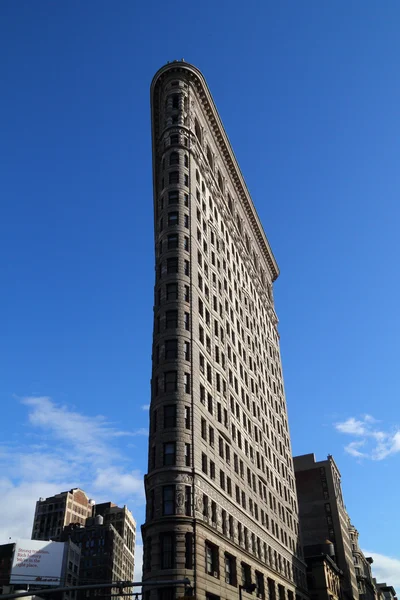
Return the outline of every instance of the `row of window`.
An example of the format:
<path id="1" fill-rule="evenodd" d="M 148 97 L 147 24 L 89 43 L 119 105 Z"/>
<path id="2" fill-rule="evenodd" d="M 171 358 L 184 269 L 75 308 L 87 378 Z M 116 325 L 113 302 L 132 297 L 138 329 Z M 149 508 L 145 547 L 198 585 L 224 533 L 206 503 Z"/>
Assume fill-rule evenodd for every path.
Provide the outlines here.
<path id="1" fill-rule="evenodd" d="M 241 238 L 244 242 L 245 247 L 248 255 L 254 264 L 255 270 L 264 286 L 266 285 L 267 281 L 266 275 L 260 263 L 260 260 L 255 251 L 252 247 L 249 236 L 244 230 L 242 221 L 238 212 L 234 208 L 232 197 L 229 192 L 225 193 L 225 187 L 222 176 L 219 170 L 217 170 L 217 184 L 222 194 L 226 195 L 228 208 L 230 213 L 234 217 L 234 221 Z M 197 168 L 196 170 L 196 182 L 201 185 L 202 191 L 205 195 L 205 187 L 204 182 L 200 180 L 200 174 Z M 212 171 L 213 169 L 211 158 L 211 154 L 207 146 L 207 158 Z M 218 223 L 218 212 L 215 212 L 215 217 Z M 208 199 L 211 205 L 211 198 Z"/>
<path id="2" fill-rule="evenodd" d="M 252 553 L 258 559 L 287 578 L 298 582 L 303 579 L 303 575 L 297 568 L 293 567 L 289 561 L 265 542 L 261 541 L 259 537 L 252 533 L 238 521 L 237 524 L 237 543 L 247 551 Z M 174 569 L 176 562 L 176 540 L 174 532 L 161 534 L 159 538 L 160 548 L 160 569 Z M 208 540 L 205 544 L 205 573 L 220 579 L 220 556 L 219 547 Z M 224 576 L 226 583 L 236 586 L 238 582 L 236 562 L 236 557 L 230 553 L 224 553 Z M 185 536 L 185 568 L 193 569 L 193 534 L 188 532 Z M 234 519 L 223 511 L 222 520 L 222 533 L 231 539 L 235 539 Z M 144 564 L 145 571 L 149 571 L 153 568 L 152 561 L 152 537 L 146 537 L 146 554 Z M 165 511 L 169 511 L 175 501 L 173 489 L 166 485 L 163 497 Z M 251 582 L 251 566 L 242 562 L 241 569 L 241 586 Z M 204 516 L 208 517 L 208 511 L 216 524 L 216 517 L 211 514 L 216 511 L 215 502 L 211 502 L 209 508 L 205 501 L 209 499 L 205 495 L 204 500 L 205 511 Z M 186 486 L 187 493 L 185 499 L 186 514 L 190 516 L 191 512 L 191 486 Z"/>
<path id="3" fill-rule="evenodd" d="M 181 161 L 180 160 L 180 153 L 176 151 L 171 151 L 168 156 L 163 158 L 162 163 L 162 168 L 164 171 L 167 162 L 169 166 L 179 166 Z M 186 153 L 183 156 L 183 163 L 185 167 L 189 167 L 189 157 Z"/>
<path id="4" fill-rule="evenodd" d="M 174 360 L 178 358 L 179 348 L 178 338 L 174 338 L 172 339 L 166 339 L 161 347 L 161 352 L 163 352 L 163 356 L 166 361 L 170 360 Z M 191 349 L 190 341 L 184 340 L 181 344 L 184 359 L 190 363 L 191 358 L 190 347 Z M 156 365 L 158 365 L 160 361 L 160 346 L 159 344 L 155 346 L 154 356 L 154 360 Z"/>
<path id="5" fill-rule="evenodd" d="M 247 467 L 247 483 L 249 488 L 268 506 L 269 499 L 269 508 L 276 513 L 285 525 L 289 526 L 294 533 L 298 534 L 298 524 L 293 518 L 289 510 L 284 507 L 267 488 L 266 481 L 265 483 L 253 473 L 249 467 Z M 215 432 L 214 428 L 210 423 L 207 428 L 207 420 L 202 416 L 201 423 L 201 437 L 212 449 L 215 445 Z M 231 464 L 231 449 L 227 442 L 220 435 L 218 438 L 218 454 L 227 466 Z M 233 451 L 233 466 L 234 472 L 244 480 L 245 476 L 244 461 Z M 220 474 L 220 486 L 223 490 L 227 489 L 229 495 L 232 495 L 231 479 L 227 476 L 225 488 L 225 474 L 221 469 Z M 258 520 L 258 509 L 255 503 L 253 512 L 253 502 L 250 498 L 249 506 L 251 514 Z M 202 458 L 202 466 L 203 472 L 208 473 L 207 464 L 207 455 L 203 453 Z M 210 474 L 211 478 L 215 479 L 215 465 L 210 463 Z M 264 526 L 263 510 L 261 510 L 261 521 Z M 283 541 L 288 544 L 286 534 L 283 534 Z M 285 502 L 289 501 L 288 495 L 285 495 Z M 242 501 L 242 505 L 246 510 L 246 503 Z M 236 500 L 240 503 L 240 498 Z"/>
<path id="6" fill-rule="evenodd" d="M 295 542 L 287 533 L 274 519 L 270 518 L 267 512 L 262 509 L 259 512 L 259 507 L 250 496 L 247 497 L 245 492 L 235 483 L 235 500 L 237 505 L 248 511 L 255 520 L 259 521 L 261 516 L 261 523 L 266 529 L 271 531 L 274 536 L 293 551 L 297 551 Z M 213 480 L 216 480 L 216 466 L 214 461 L 208 458 L 207 454 L 202 453 L 202 471 Z M 219 485 L 222 490 L 227 492 L 230 497 L 233 497 L 233 488 L 231 478 L 220 468 L 219 475 Z M 279 510 L 279 516 L 282 521 L 293 530 L 296 524 L 293 520 L 289 512 L 286 513 L 282 505 L 278 502 Z M 269 492 L 270 509 L 274 511 L 278 517 L 276 498 Z M 230 459 L 230 455 L 226 452 L 230 450 L 228 445 L 225 445 L 225 460 L 229 465 Z M 251 474 L 248 468 L 248 482 L 251 490 L 252 485 Z M 220 441 L 220 454 L 224 455 L 224 443 Z M 264 501 L 268 507 L 268 497 L 266 493 Z M 257 494 L 256 482 L 254 478 L 253 485 Z"/>
<path id="7" fill-rule="evenodd" d="M 160 257 L 162 255 L 164 248 L 168 251 L 178 249 L 180 244 L 179 245 L 180 238 L 178 233 L 174 233 L 168 235 L 165 240 L 160 240 L 158 247 Z M 183 241 L 183 249 L 188 252 L 190 251 L 190 244 L 188 236 L 184 236 Z"/>
<path id="8" fill-rule="evenodd" d="M 183 299 L 185 302 L 190 303 L 190 290 L 189 285 L 184 284 L 183 289 L 182 299 L 180 296 L 179 291 L 179 282 L 171 282 L 167 283 L 165 287 L 160 285 L 158 288 L 156 293 L 157 297 L 157 303 L 160 307 L 162 294 L 164 291 L 164 297 L 166 302 L 174 302 Z M 160 316 L 156 317 L 156 322 L 155 333 L 160 333 Z"/>
<path id="9" fill-rule="evenodd" d="M 274 475 L 265 462 L 263 451 L 265 452 L 265 456 L 279 473 L 281 472 L 280 463 L 276 458 L 269 445 L 264 441 L 261 454 L 258 450 L 254 451 L 253 444 L 246 439 L 244 430 L 232 424 L 230 439 L 253 463 L 256 462 L 257 468 L 263 471 L 267 478 L 275 488 L 280 497 L 286 501 L 291 503 L 293 510 L 295 507 L 295 500 L 285 485 Z M 204 385 L 200 382 L 200 400 L 204 406 L 206 406 L 210 414 L 214 415 L 214 401 L 212 396 L 206 389 Z M 222 407 L 221 403 L 217 401 L 217 419 L 228 428 L 228 414 L 226 409 Z M 287 469 L 286 465 L 281 466 Z M 262 443 L 260 439 L 258 443 Z"/>
<path id="10" fill-rule="evenodd" d="M 161 390 L 165 393 L 172 393 L 178 391 L 178 370 L 172 370 L 170 371 L 165 371 L 162 375 L 157 375 L 153 376 L 153 381 L 154 395 L 158 396 Z M 190 394 L 191 392 L 191 377 L 190 373 L 184 373 L 183 382 L 183 389 L 185 393 Z"/>
<path id="11" fill-rule="evenodd" d="M 158 275 L 161 279 L 164 275 L 179 274 L 179 257 L 175 256 L 167 258 L 164 262 L 160 261 L 159 264 Z M 184 259 L 183 262 L 183 274 L 186 276 L 190 276 L 190 264 L 189 260 Z"/>
<path id="12" fill-rule="evenodd" d="M 178 326 L 178 310 L 176 309 L 165 311 L 164 321 L 164 325 L 165 329 L 176 329 Z M 183 314 L 183 323 L 185 330 L 190 331 L 190 313 L 185 311 Z M 156 319 L 156 334 L 160 333 L 161 329 L 161 318 L 159 315 Z M 186 289 L 185 292 L 185 300 L 189 302 L 189 286 L 187 286 L 187 297 L 186 294 Z M 177 290 L 177 287 L 171 289 Z"/>
<path id="13" fill-rule="evenodd" d="M 161 412 L 162 416 L 163 429 L 174 428 L 177 426 L 177 412 L 178 408 L 177 404 L 170 404 L 162 406 L 162 409 L 156 409 L 152 412 L 150 428 L 152 433 L 155 433 L 158 429 L 158 416 Z M 190 430 L 191 428 L 191 406 L 184 406 L 183 409 L 184 425 L 185 429 Z"/>
<path id="14" fill-rule="evenodd" d="M 277 344 L 277 338 L 275 328 L 272 326 L 267 314 L 264 304 L 260 299 L 250 278 L 245 268 L 233 243 L 229 239 L 227 231 L 225 232 L 226 240 L 226 245 L 223 241 L 224 228 L 222 220 L 220 224 L 223 237 L 219 239 L 223 250 L 223 256 L 226 256 L 227 264 L 224 262 L 224 267 L 223 271 L 227 273 L 229 281 L 231 281 L 231 276 L 230 265 L 232 266 L 233 272 L 233 283 L 235 291 L 240 301 L 244 300 L 244 305 L 250 312 L 251 316 L 254 321 L 254 326 L 257 333 L 262 335 L 264 346 L 268 337 L 272 337 Z M 218 238 L 214 233 L 213 225 L 208 223 L 212 218 L 211 213 L 202 220 L 198 213 L 198 219 L 202 227 L 204 236 L 209 236 L 213 245 L 213 237 L 216 237 L 218 245 Z M 200 229 L 198 229 L 198 240 L 201 245 L 202 236 Z M 203 240 L 203 249 L 207 254 L 207 241 Z M 206 206 L 203 202 L 203 212 L 206 212 Z M 215 208 L 215 215 L 217 221 L 218 219 L 218 214 Z M 240 288 L 245 285 L 249 288 L 247 292 L 244 287 Z M 242 296 L 242 288 L 243 290 L 243 299 Z M 211 197 L 209 200 L 211 205 Z"/>
<path id="15" fill-rule="evenodd" d="M 182 184 L 186 187 L 189 188 L 189 175 L 186 173 L 182 173 L 179 171 L 170 171 L 168 174 L 168 185 L 175 185 Z M 165 186 L 165 179 L 166 178 L 162 177 L 161 184 L 161 189 L 164 190 Z"/>
<path id="16" fill-rule="evenodd" d="M 167 219 L 166 223 L 168 227 L 178 226 L 180 222 L 179 216 L 179 211 L 170 211 L 167 215 Z M 186 213 L 184 213 L 183 218 L 183 224 L 185 228 L 189 228 L 189 215 Z M 162 217 L 159 222 L 159 234 L 164 230 L 164 218 Z"/>

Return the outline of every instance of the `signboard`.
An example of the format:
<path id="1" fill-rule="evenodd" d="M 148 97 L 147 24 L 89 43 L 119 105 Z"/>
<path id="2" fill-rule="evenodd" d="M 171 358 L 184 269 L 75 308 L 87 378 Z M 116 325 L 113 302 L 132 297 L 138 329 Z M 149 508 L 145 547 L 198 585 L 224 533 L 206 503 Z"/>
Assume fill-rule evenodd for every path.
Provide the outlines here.
<path id="1" fill-rule="evenodd" d="M 18 540 L 15 545 L 13 561 L 11 571 L 10 583 L 13 584 L 19 583 L 36 585 L 38 584 L 52 586 L 58 586 L 62 583 L 61 578 L 64 550 L 64 543 L 46 541 L 24 540 Z"/>

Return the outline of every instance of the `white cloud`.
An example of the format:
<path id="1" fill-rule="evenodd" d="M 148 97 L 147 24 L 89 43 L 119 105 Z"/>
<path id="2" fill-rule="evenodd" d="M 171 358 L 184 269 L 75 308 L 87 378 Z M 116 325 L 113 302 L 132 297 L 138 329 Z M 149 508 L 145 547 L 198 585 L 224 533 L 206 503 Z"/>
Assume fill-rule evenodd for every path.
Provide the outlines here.
<path id="1" fill-rule="evenodd" d="M 372 416 L 368 414 L 365 414 L 364 416 L 364 420 L 366 423 L 370 423 L 374 424 L 380 422 Z"/>
<path id="2" fill-rule="evenodd" d="M 0 543 L 7 543 L 15 540 L 19 538 L 30 538 L 31 534 L 36 501 L 42 496 L 49 496 L 60 491 L 60 485 L 41 480 L 33 482 L 27 482 L 15 483 L 9 479 L 4 478 L 0 480 L 0 495 L 2 499 L 2 510 L 0 513 Z"/>
<path id="3" fill-rule="evenodd" d="M 20 445 L 4 443 L 0 449 L 0 496 L 2 500 L 2 509 L 0 513 L 0 543 L 8 542 L 9 538 L 30 537 L 36 501 L 41 496 L 45 497 L 76 487 L 81 487 L 91 496 L 99 495 L 101 500 L 125 504 L 130 508 L 144 504 L 143 475 L 132 467 L 124 453 L 120 442 L 126 437 L 147 435 L 147 430 L 127 431 L 120 430 L 102 416 L 92 417 L 55 403 L 51 398 L 41 396 L 25 398 L 20 401 L 27 409 L 27 423 L 25 427 L 24 443 Z"/>
<path id="4" fill-rule="evenodd" d="M 366 454 L 358 450 L 358 448 L 363 446 L 364 445 L 364 441 L 354 441 L 350 443 L 344 448 L 347 453 L 355 457 L 356 457 L 360 458 L 368 456 Z"/>
<path id="5" fill-rule="evenodd" d="M 144 411 L 148 411 L 150 407 L 150 405 L 149 404 L 145 404 L 141 406 L 141 409 Z"/>
<path id="6" fill-rule="evenodd" d="M 136 430 L 133 432 L 132 433 L 133 436 L 148 436 L 148 429 L 146 428 L 141 428 L 137 430 Z"/>
<path id="7" fill-rule="evenodd" d="M 144 500 L 143 478 L 138 471 L 126 472 L 122 472 L 120 468 L 115 466 L 105 469 L 99 469 L 94 480 L 92 485 L 95 490 L 108 493 L 111 488 L 114 494 L 127 498 L 135 497 Z"/>
<path id="8" fill-rule="evenodd" d="M 357 458 L 365 458 L 379 461 L 400 452 L 400 429 L 396 428 L 391 431 L 383 431 L 374 427 L 379 421 L 372 416 L 367 414 L 360 419 L 351 417 L 342 422 L 335 423 L 334 428 L 341 433 L 354 436 L 361 439 L 355 440 L 346 445 L 344 449 L 349 454 Z M 358 449 L 363 446 L 364 452 Z"/>
<path id="9" fill-rule="evenodd" d="M 340 423 L 335 424 L 336 429 L 342 433 L 357 435 L 366 435 L 366 429 L 363 421 L 357 420 L 352 417 L 345 421 Z"/>
<path id="10" fill-rule="evenodd" d="M 373 574 L 379 584 L 385 582 L 389 585 L 393 586 L 396 591 L 400 592 L 400 562 L 399 558 L 389 557 L 381 554 L 363 550 L 366 557 L 371 556 L 373 560 L 372 568 Z"/>

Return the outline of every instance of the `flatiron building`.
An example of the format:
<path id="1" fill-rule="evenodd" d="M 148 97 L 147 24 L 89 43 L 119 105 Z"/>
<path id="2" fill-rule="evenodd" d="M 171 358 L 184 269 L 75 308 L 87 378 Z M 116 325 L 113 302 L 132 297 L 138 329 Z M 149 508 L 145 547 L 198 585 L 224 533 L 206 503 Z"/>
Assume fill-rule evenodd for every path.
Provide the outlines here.
<path id="1" fill-rule="evenodd" d="M 146 500 L 146 521 L 142 528 L 144 547 L 143 581 L 190 579 L 190 588 L 158 585 L 144 592 L 145 600 L 167 600 L 192 595 L 198 599 L 267 598 L 271 600 L 299 600 L 306 597 L 306 574 L 300 546 L 297 501 L 273 291 L 279 270 L 205 79 L 198 69 L 183 61 L 172 61 L 157 72 L 151 84 L 151 110 L 154 196 L 155 286 L 148 474 L 145 478 Z"/>

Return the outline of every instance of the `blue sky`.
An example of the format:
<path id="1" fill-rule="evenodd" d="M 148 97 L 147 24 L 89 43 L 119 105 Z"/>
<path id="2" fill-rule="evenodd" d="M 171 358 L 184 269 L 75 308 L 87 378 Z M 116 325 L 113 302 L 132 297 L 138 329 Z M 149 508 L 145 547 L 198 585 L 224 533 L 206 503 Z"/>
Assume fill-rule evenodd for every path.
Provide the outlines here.
<path id="1" fill-rule="evenodd" d="M 0 541 L 29 534 L 35 498 L 74 486 L 81 486 L 96 499 L 128 503 L 140 525 L 143 518 L 142 476 L 146 469 L 148 405 L 152 324 L 153 250 L 149 85 L 154 72 L 169 60 L 185 58 L 204 72 L 282 273 L 275 287 L 293 453 L 315 452 L 319 460 L 332 453 L 341 469 L 346 504 L 365 550 L 374 554 L 377 575 L 400 587 L 399 525 L 396 500 L 400 492 L 399 342 L 400 338 L 398 262 L 399 255 L 400 123 L 399 34 L 400 5 L 396 1 L 248 2 L 203 1 L 200 12 L 196 3 L 72 0 L 68 2 L 3 0 L 0 4 L 1 93 L 0 98 L 0 273 L 1 289 L 0 398 L 2 409 L 0 424 Z"/>

